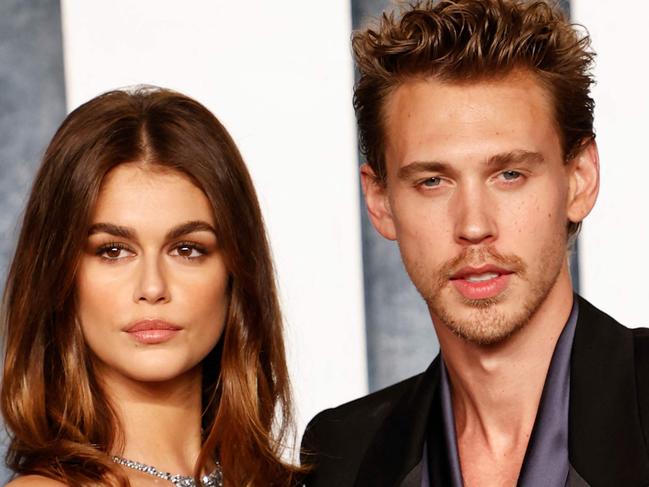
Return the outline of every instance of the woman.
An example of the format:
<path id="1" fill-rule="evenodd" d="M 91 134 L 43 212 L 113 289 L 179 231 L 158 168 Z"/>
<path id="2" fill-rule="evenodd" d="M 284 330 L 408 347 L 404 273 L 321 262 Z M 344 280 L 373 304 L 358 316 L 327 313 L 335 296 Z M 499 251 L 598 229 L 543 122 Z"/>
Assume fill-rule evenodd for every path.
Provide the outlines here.
<path id="1" fill-rule="evenodd" d="M 224 128 L 204 106 L 178 93 L 156 88 L 141 88 L 135 91 L 112 91 L 85 103 L 66 118 L 48 147 L 30 197 L 5 292 L 3 312 L 6 352 L 1 402 L 11 441 L 7 457 L 8 466 L 19 474 L 10 486 L 134 486 L 163 485 L 294 486 L 298 469 L 281 460 L 290 418 L 289 388 L 278 303 L 270 254 L 254 189 L 239 152 Z"/>

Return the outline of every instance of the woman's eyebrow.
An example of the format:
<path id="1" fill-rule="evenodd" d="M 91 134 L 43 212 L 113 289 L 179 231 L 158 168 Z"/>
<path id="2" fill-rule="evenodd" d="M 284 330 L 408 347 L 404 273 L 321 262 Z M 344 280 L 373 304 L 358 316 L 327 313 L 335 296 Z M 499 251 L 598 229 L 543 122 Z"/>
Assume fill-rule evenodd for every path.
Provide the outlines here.
<path id="1" fill-rule="evenodd" d="M 98 233 L 106 233 L 115 236 L 127 239 L 133 239 L 136 233 L 134 229 L 109 223 L 96 223 L 91 226 L 88 232 L 88 236 Z"/>
<path id="2" fill-rule="evenodd" d="M 168 232 L 166 236 L 166 240 L 173 240 L 185 235 L 195 232 L 205 231 L 213 233 L 216 237 L 216 231 L 212 225 L 207 222 L 199 220 L 189 221 L 185 223 L 179 225 L 173 228 Z"/>
<path id="3" fill-rule="evenodd" d="M 195 232 L 205 231 L 210 232 L 216 235 L 216 231 L 212 225 L 207 222 L 200 220 L 186 222 L 178 225 L 168 231 L 165 237 L 166 240 L 173 240 L 185 235 Z M 114 236 L 132 240 L 136 239 L 136 233 L 135 229 L 110 223 L 96 223 L 91 226 L 88 233 L 89 236 L 98 233 L 106 233 Z"/>

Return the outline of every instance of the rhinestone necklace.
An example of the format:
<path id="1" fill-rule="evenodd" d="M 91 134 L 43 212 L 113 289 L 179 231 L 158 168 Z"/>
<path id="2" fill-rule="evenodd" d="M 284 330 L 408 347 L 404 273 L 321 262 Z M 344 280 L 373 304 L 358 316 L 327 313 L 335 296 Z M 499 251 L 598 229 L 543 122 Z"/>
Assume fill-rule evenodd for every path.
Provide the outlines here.
<path id="1" fill-rule="evenodd" d="M 194 478 L 190 476 L 174 475 L 168 472 L 160 471 L 154 467 L 135 461 L 126 459 L 119 456 L 113 456 L 112 459 L 115 463 L 171 482 L 176 487 L 197 487 Z M 215 469 L 211 474 L 201 477 L 201 487 L 223 487 L 222 473 L 221 466 L 217 460 Z"/>

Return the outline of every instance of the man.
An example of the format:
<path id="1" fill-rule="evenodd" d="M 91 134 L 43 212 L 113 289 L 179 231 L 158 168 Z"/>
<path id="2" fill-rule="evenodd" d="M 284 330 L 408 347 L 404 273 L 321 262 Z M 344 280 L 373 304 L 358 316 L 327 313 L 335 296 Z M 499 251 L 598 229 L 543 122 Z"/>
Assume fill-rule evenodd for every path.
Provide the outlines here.
<path id="1" fill-rule="evenodd" d="M 586 37 L 582 37 L 547 3 L 506 0 L 443 0 L 411 6 L 398 17 L 385 15 L 376 28 L 354 34 L 353 45 L 360 76 L 354 95 L 362 146 L 368 162 L 361 167 L 362 184 L 371 222 L 382 236 L 398 242 L 406 270 L 428 306 L 442 351 L 423 374 L 345 405 L 320 413 L 308 426 L 303 443 L 305 461 L 314 467 L 306 482 L 307 487 L 456 486 L 649 486 L 649 335 L 646 330 L 628 330 L 572 292 L 567 253 L 581 223 L 594 206 L 599 186 L 599 165 L 593 130 L 593 102 L 590 96 L 592 55 Z"/>

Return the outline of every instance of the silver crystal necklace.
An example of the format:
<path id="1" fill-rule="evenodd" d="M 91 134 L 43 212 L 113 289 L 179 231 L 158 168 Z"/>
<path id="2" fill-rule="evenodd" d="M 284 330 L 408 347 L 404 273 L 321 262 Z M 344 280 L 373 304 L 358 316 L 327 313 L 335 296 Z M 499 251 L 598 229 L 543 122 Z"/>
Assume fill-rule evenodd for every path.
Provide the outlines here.
<path id="1" fill-rule="evenodd" d="M 190 476 L 175 475 L 168 472 L 160 471 L 154 467 L 135 461 L 126 459 L 119 456 L 112 456 L 112 460 L 118 464 L 168 481 L 176 487 L 197 487 L 194 478 Z M 221 467 L 217 460 L 215 470 L 211 473 L 202 477 L 201 482 L 201 487 L 223 487 L 223 479 Z"/>

